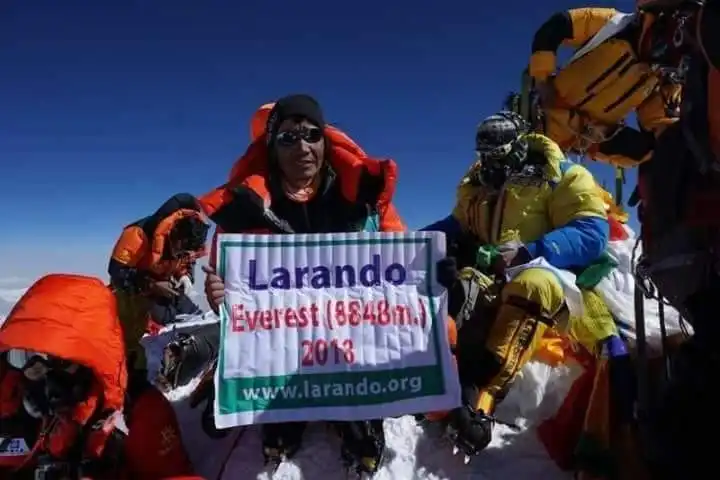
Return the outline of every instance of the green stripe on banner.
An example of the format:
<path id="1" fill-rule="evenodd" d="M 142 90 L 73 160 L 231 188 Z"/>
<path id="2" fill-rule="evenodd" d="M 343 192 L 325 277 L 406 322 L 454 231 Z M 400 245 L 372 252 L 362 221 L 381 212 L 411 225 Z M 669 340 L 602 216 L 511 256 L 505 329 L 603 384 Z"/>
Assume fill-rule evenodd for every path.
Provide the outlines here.
<path id="1" fill-rule="evenodd" d="M 219 382 L 218 400 L 221 414 L 286 409 L 328 407 L 347 407 L 388 403 L 403 400 L 444 394 L 444 380 L 442 375 L 438 375 L 437 366 L 425 366 L 383 371 L 348 372 L 248 378 L 224 379 Z"/>

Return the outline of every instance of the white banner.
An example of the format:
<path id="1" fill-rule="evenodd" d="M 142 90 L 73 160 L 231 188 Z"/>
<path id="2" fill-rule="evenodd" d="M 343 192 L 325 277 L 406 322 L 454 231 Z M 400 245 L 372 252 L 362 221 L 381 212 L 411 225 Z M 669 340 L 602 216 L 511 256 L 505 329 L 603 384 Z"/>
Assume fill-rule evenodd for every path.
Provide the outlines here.
<path id="1" fill-rule="evenodd" d="M 226 286 L 226 301 L 221 313 L 222 344 L 216 378 L 215 420 L 218 428 L 285 421 L 359 420 L 449 409 L 460 406 L 460 388 L 446 335 L 446 291 L 435 282 L 435 265 L 445 254 L 445 234 L 433 232 L 284 235 L 219 235 L 217 266 Z"/>

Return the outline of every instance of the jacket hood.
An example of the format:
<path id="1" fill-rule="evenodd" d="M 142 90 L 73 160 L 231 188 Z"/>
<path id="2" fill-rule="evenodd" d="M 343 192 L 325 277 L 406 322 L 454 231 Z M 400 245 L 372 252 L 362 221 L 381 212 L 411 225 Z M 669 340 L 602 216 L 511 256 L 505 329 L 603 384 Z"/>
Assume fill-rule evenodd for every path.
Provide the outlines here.
<path id="1" fill-rule="evenodd" d="M 19 349 L 39 352 L 67 360 L 90 368 L 103 389 L 105 408 L 122 409 L 127 383 L 126 358 L 122 331 L 118 316 L 115 297 L 99 278 L 67 274 L 50 274 L 36 281 L 17 303 L 0 329 L 0 351 Z"/>

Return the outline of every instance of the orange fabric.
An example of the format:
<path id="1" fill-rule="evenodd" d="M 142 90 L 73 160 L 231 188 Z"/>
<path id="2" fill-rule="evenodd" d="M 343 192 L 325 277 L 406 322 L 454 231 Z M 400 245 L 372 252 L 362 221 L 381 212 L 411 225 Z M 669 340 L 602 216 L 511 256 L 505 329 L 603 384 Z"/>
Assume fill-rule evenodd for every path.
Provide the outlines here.
<path id="1" fill-rule="evenodd" d="M 390 203 L 385 206 L 385 210 L 380 212 L 380 230 L 384 232 L 404 232 L 406 228 L 399 214 L 392 203 Z"/>
<path id="2" fill-rule="evenodd" d="M 176 225 L 178 221 L 184 218 L 195 218 L 203 222 L 202 214 L 196 210 L 186 209 L 179 209 L 161 221 L 156 228 L 154 232 L 150 261 L 151 265 L 155 265 L 161 262 L 163 253 L 165 249 L 165 244 L 172 229 Z M 193 258 L 196 259 L 203 257 L 206 253 L 203 249 L 195 253 Z"/>
<path id="3" fill-rule="evenodd" d="M 250 127 L 250 141 L 254 142 L 265 133 L 267 121 L 270 113 L 275 104 L 276 103 L 266 103 L 261 106 L 253 115 L 251 118 Z M 233 178 L 232 172 L 230 177 Z"/>
<path id="4" fill-rule="evenodd" d="M 141 227 L 133 225 L 124 228 L 113 249 L 111 256 L 112 259 L 120 263 L 129 267 L 136 267 L 142 262 L 150 247 L 150 242 L 146 235 Z"/>
<path id="5" fill-rule="evenodd" d="M 169 401 L 156 388 L 148 388 L 143 394 L 139 396 L 134 405 L 128 423 L 128 435 L 125 442 L 125 451 L 129 478 L 140 480 L 152 480 L 188 476 L 192 476 L 194 472 L 190 461 L 182 441 L 180 429 L 173 409 Z"/>
<path id="6" fill-rule="evenodd" d="M 457 344 L 457 340 L 458 336 L 457 326 L 455 320 L 451 316 L 447 316 L 447 332 L 450 348 L 455 348 Z"/>
<path id="7" fill-rule="evenodd" d="M 46 452 L 56 458 L 65 458 L 71 448 L 76 445 L 83 428 L 93 415 L 97 413 L 103 406 L 101 401 L 102 395 L 102 387 L 98 383 L 93 387 L 87 400 L 77 405 L 69 415 L 57 415 L 43 429 L 36 445 L 39 450 Z M 87 458 L 100 458 L 104 450 L 105 443 L 113 431 L 115 424 L 111 419 L 106 419 L 105 428 L 91 431 L 88 436 L 84 438 L 83 452 Z"/>
<path id="8" fill-rule="evenodd" d="M 170 260 L 166 260 L 162 258 L 170 231 L 181 219 L 191 217 L 204 221 L 201 212 L 189 209 L 179 209 L 159 222 L 153 233 L 153 238 L 149 239 L 141 227 L 132 225 L 124 229 L 113 250 L 112 257 L 115 261 L 130 267 L 135 267 L 141 270 L 151 272 L 156 276 L 162 278 L 168 278 L 172 276 L 181 276 L 187 273 L 189 263 L 197 259 L 204 257 L 207 253 L 205 249 L 195 252 L 191 258 L 185 258 Z"/>
<path id="9" fill-rule="evenodd" d="M 344 197 L 350 201 L 357 199 L 359 181 L 364 169 L 375 175 L 384 174 L 385 188 L 378 199 L 377 204 L 380 220 L 380 231 L 406 231 L 405 226 L 391 202 L 395 189 L 397 177 L 397 166 L 393 160 L 382 161 L 370 158 L 366 154 L 350 137 L 335 127 L 327 126 L 325 133 L 331 144 L 331 164 L 339 176 Z M 248 148 L 246 152 L 233 166 L 227 183 L 200 197 L 199 201 L 205 213 L 210 216 L 233 199 L 232 189 L 241 185 L 246 186 L 268 201 L 269 193 L 266 185 L 268 149 L 263 125 L 262 135 L 253 138 L 253 142 Z M 260 119 L 268 119 L 263 106 L 255 115 Z M 251 122 L 251 130 L 262 124 L 260 120 L 255 121 L 255 116 Z M 211 258 L 215 256 L 211 250 Z"/>
<path id="10" fill-rule="evenodd" d="M 250 140 L 252 144 L 265 135 L 266 131 L 266 126 L 269 115 L 275 103 L 268 103 L 261 106 L 253 115 L 250 122 Z M 339 129 L 331 125 L 326 125 L 326 134 L 333 139 L 333 143 L 339 144 L 345 149 L 360 157 L 367 157 L 367 154 L 347 135 Z M 243 167 L 241 166 L 242 156 L 233 166 L 228 180 L 231 182 L 241 174 Z"/>
<path id="11" fill-rule="evenodd" d="M 18 301 L 0 330 L 0 350 L 17 349 L 41 352 L 88 367 L 93 371 L 97 382 L 92 388 L 87 400 L 75 406 L 70 415 L 61 418 L 57 416 L 38 441 L 38 446 L 61 458 L 76 441 L 81 428 L 100 408 L 112 411 L 122 411 L 127 382 L 126 359 L 121 327 L 118 318 L 115 298 L 103 282 L 96 278 L 65 274 L 52 274 L 39 279 Z"/>
<path id="12" fill-rule="evenodd" d="M 378 200 L 379 206 L 386 206 L 391 200 L 394 193 L 397 176 L 397 167 L 394 161 L 390 160 L 380 161 L 359 154 L 357 145 L 344 134 L 336 129 L 328 128 L 325 132 L 331 143 L 330 161 L 342 183 L 341 189 L 346 199 L 352 201 L 359 195 L 357 190 L 361 174 L 366 168 L 370 174 L 379 175 L 385 173 L 385 188 Z M 231 196 L 225 190 L 242 185 L 249 187 L 265 199 L 269 196 L 266 184 L 268 149 L 264 135 L 251 144 L 243 157 L 237 161 L 232 170 L 229 182 L 221 187 L 205 195 L 198 200 L 207 214 L 211 215 L 221 207 Z"/>
<path id="13" fill-rule="evenodd" d="M 567 338 L 551 332 L 546 332 L 538 348 L 533 355 L 533 359 L 544 363 L 550 366 L 555 367 L 564 363 L 567 357 L 566 352 L 569 348 L 569 341 Z"/>
<path id="14" fill-rule="evenodd" d="M 50 274 L 36 281 L 17 303 L 0 330 L 0 351 L 14 348 L 42 352 L 80 364 L 92 369 L 102 388 L 105 409 L 122 410 L 127 382 L 126 361 L 121 329 L 114 296 L 100 279 L 86 276 L 66 274 Z"/>

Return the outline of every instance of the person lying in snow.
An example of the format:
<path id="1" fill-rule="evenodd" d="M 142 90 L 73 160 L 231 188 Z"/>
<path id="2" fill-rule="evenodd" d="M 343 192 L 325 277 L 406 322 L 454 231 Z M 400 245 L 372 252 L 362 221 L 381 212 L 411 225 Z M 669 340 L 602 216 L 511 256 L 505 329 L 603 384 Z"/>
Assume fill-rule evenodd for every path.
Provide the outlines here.
<path id="1" fill-rule="evenodd" d="M 404 231 L 404 226 L 391 202 L 395 187 L 396 167 L 394 161 L 379 161 L 367 157 L 348 137 L 326 123 L 318 101 L 306 95 L 290 95 L 277 101 L 269 113 L 264 132 L 251 144 L 243 158 L 233 168 L 233 178 L 225 185 L 201 198 L 205 211 L 216 224 L 219 232 L 232 233 L 311 233 L 377 231 Z M 332 422 L 342 439 L 341 455 L 350 467 L 373 474 L 379 466 L 385 447 L 382 419 L 365 422 Z M 296 453 L 300 447 L 305 424 L 301 423 L 262 424 L 263 453 L 267 461 L 277 462 Z M 224 301 L 224 281 L 210 267 L 207 271 L 206 290 L 210 305 L 216 312 Z M 272 204 L 272 211 L 265 207 Z"/>
<path id="2" fill-rule="evenodd" d="M 192 285 L 195 262 L 206 254 L 205 246 L 209 226 L 204 220 L 197 199 L 190 194 L 177 194 L 166 201 L 156 212 L 125 227 L 114 247 L 108 267 L 110 282 L 117 298 L 121 321 L 123 325 L 129 360 L 133 368 L 138 370 L 141 377 L 145 376 L 145 355 L 138 341 L 151 325 L 163 326 L 176 321 L 178 314 L 200 314 L 200 308 L 186 295 Z"/>
<path id="3" fill-rule="evenodd" d="M 123 336 L 113 292 L 98 279 L 76 275 L 52 274 L 39 279 L 20 299 L 0 329 L 0 478 L 63 478 L 145 480 L 196 478 L 181 439 L 173 408 L 161 393 L 146 383 L 139 385 L 128 384 Z"/>
<path id="4" fill-rule="evenodd" d="M 506 394 L 517 373 L 535 353 L 546 333 L 552 329 L 562 331 L 568 328 L 569 314 L 578 315 L 585 296 L 575 304 L 575 312 L 570 312 L 569 289 L 552 269 L 583 270 L 601 257 L 607 245 L 609 229 L 605 206 L 591 173 L 580 165 L 567 161 L 556 143 L 543 135 L 527 133 L 527 125 L 517 114 L 502 111 L 484 120 L 478 128 L 476 139 L 477 160 L 463 179 L 458 189 L 456 206 L 450 216 L 423 229 L 431 231 L 445 231 L 451 244 L 461 237 L 474 248 L 464 248 L 460 266 L 452 256 L 440 262 L 438 269 L 439 281 L 449 289 L 449 315 L 455 319 L 449 326 L 451 340 L 457 334 L 457 343 L 454 349 L 461 383 L 464 406 L 449 412 L 436 412 L 426 417 L 447 423 L 458 447 L 469 456 L 478 454 L 491 442 L 493 418 L 496 403 Z M 507 282 L 505 277 L 509 270 L 542 258 L 547 262 L 516 272 Z M 591 344 L 606 337 L 605 332 L 586 332 Z"/>

